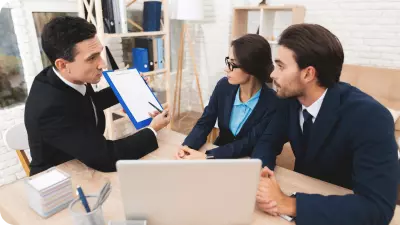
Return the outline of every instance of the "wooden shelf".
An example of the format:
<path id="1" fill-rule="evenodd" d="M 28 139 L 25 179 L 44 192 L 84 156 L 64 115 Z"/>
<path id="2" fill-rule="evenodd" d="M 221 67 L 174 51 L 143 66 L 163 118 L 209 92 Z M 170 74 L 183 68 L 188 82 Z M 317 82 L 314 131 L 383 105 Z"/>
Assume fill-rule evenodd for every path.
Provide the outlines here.
<path id="1" fill-rule="evenodd" d="M 302 6 L 292 5 L 268 5 L 264 6 L 250 6 L 234 7 L 235 10 L 239 10 L 254 11 L 267 10 L 286 11 L 290 11 L 294 9 L 295 8 L 300 7 Z"/>
<path id="2" fill-rule="evenodd" d="M 151 76 L 156 75 L 162 73 L 164 73 L 168 70 L 164 69 L 160 69 L 162 70 L 157 70 L 143 73 L 144 76 Z"/>
<path id="3" fill-rule="evenodd" d="M 105 35 L 105 38 L 115 38 L 132 37 L 137 37 L 154 36 L 161 36 L 166 34 L 166 32 L 162 31 L 156 31 L 152 32 L 139 32 L 121 33 L 116 34 L 112 33 L 112 34 L 107 33 L 103 34 Z"/>

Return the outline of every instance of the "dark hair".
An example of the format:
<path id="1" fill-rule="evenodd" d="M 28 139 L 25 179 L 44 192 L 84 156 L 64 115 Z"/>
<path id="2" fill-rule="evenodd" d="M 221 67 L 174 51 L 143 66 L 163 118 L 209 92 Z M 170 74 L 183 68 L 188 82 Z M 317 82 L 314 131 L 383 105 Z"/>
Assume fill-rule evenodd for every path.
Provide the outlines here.
<path id="1" fill-rule="evenodd" d="M 294 53 L 294 57 L 300 69 L 304 69 L 310 65 L 316 69 L 318 81 L 321 86 L 329 88 L 339 81 L 344 60 L 344 55 L 342 46 L 339 40 L 335 35 L 325 28 L 316 24 L 297 24 L 291 26 L 284 30 L 280 37 L 279 44 L 293 51 Z"/>
<path id="2" fill-rule="evenodd" d="M 233 49 L 236 61 L 242 70 L 257 78 L 262 83 L 271 81 L 270 75 L 272 72 L 274 67 L 272 61 L 271 48 L 267 40 L 263 37 L 257 34 L 247 34 L 231 42 Z"/>
<path id="3" fill-rule="evenodd" d="M 96 27 L 85 20 L 85 19 L 78 17 L 62 16 L 64 17 L 57 17 L 53 19 L 44 26 L 41 38 L 43 50 L 51 62 L 54 67 L 56 59 L 61 58 L 71 62 L 73 62 L 76 55 L 75 46 L 78 43 L 91 38 L 95 37 L 96 33 Z"/>

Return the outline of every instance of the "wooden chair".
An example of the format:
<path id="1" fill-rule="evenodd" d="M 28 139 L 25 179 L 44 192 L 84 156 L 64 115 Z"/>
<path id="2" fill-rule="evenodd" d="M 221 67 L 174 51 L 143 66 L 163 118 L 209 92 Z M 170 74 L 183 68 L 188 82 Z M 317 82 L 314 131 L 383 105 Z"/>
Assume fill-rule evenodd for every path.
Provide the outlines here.
<path id="1" fill-rule="evenodd" d="M 30 164 L 25 152 L 26 149 L 29 149 L 28 138 L 27 132 L 24 123 L 20 123 L 10 128 L 4 133 L 4 137 L 3 138 L 7 147 L 11 149 L 16 150 L 18 157 L 27 176 L 29 176 L 30 172 L 29 164 Z"/>

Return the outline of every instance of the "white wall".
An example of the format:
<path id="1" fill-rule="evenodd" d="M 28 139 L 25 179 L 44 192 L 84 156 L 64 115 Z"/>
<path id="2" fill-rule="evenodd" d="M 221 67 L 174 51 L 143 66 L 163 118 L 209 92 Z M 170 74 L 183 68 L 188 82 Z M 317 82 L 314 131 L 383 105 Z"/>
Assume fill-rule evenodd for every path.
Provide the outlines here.
<path id="1" fill-rule="evenodd" d="M 268 0 L 269 4 L 296 4 L 305 6 L 306 10 L 305 22 L 321 24 L 336 34 L 343 44 L 345 55 L 345 63 L 390 68 L 400 68 L 400 0 L 283 0 Z M 207 101 L 218 79 L 224 76 L 223 70 L 224 66 L 223 58 L 228 54 L 229 38 L 231 27 L 232 7 L 256 1 L 240 0 L 204 0 L 206 7 L 206 15 L 209 15 L 208 21 L 200 25 L 196 25 L 192 32 L 195 40 L 197 49 L 196 56 L 200 73 L 202 87 L 205 101 Z M 185 99 L 192 109 L 200 110 L 195 90 L 187 84 L 186 88 L 190 91 L 190 100 Z M 257 29 L 258 15 L 250 15 L 249 27 L 250 31 L 255 33 Z M 284 12 L 276 23 L 286 23 Z M 186 76 L 186 83 L 193 82 L 193 76 Z"/>
<path id="2" fill-rule="evenodd" d="M 400 68 L 400 0 L 300 0 L 270 0 L 271 4 L 300 4 L 306 6 L 306 22 L 311 23 L 317 23 L 322 25 L 329 29 L 338 36 L 342 43 L 345 51 L 345 63 L 352 64 L 364 65 L 393 68 Z"/>

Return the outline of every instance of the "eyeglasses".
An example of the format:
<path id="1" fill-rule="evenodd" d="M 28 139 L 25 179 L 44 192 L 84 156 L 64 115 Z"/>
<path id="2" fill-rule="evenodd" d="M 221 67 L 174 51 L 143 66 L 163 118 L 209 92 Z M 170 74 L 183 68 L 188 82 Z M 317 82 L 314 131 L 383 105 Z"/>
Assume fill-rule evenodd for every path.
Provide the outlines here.
<path id="1" fill-rule="evenodd" d="M 239 68 L 240 68 L 240 66 L 233 63 L 229 61 L 229 57 L 225 57 L 225 63 L 231 72 L 232 71 L 234 70 L 232 69 Z"/>

